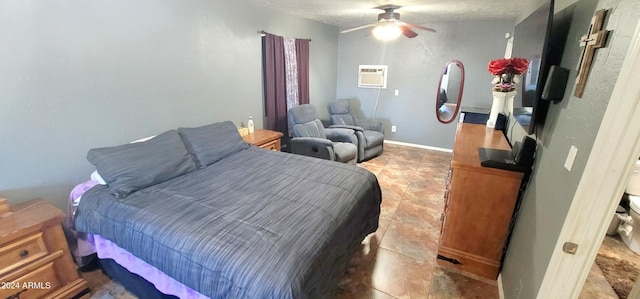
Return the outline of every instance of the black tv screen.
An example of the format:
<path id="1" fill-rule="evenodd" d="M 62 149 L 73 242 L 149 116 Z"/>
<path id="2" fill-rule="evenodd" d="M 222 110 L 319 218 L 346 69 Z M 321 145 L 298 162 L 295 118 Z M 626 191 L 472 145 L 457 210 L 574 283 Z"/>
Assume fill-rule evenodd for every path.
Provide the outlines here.
<path id="1" fill-rule="evenodd" d="M 540 99 L 550 64 L 549 57 L 549 53 L 550 48 L 549 44 L 553 18 L 553 0 L 549 0 L 544 3 L 531 14 L 515 26 L 512 53 L 512 57 L 524 58 L 529 61 L 528 69 L 521 77 L 517 89 L 517 93 L 514 102 L 514 117 L 529 134 L 533 134 L 535 130 L 536 125 L 544 123 L 549 103 Z"/>

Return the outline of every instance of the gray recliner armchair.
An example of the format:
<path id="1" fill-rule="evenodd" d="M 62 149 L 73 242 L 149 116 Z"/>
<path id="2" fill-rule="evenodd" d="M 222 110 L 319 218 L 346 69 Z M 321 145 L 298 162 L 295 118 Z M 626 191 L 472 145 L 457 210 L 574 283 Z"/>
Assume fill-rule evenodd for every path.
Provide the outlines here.
<path id="1" fill-rule="evenodd" d="M 335 161 L 352 164 L 356 164 L 357 160 L 357 138 L 352 129 L 338 128 L 324 128 L 323 124 L 318 118 L 317 110 L 313 105 L 305 104 L 289 109 L 288 114 L 288 118 L 292 132 L 292 138 L 290 142 L 292 153 Z"/>
<path id="2" fill-rule="evenodd" d="M 349 100 L 337 100 L 329 103 L 328 106 L 331 124 L 330 128 L 346 128 L 354 130 L 358 140 L 358 163 L 380 155 L 383 151 L 384 131 L 381 121 L 362 119 L 357 119 L 351 111 Z"/>
<path id="3" fill-rule="evenodd" d="M 336 100 L 329 103 L 328 107 L 331 120 L 331 128 L 342 128 L 354 130 L 358 139 L 358 162 L 368 160 L 381 154 L 384 142 L 384 129 L 381 121 L 362 119 L 358 119 L 351 112 L 351 106 L 348 100 Z"/>

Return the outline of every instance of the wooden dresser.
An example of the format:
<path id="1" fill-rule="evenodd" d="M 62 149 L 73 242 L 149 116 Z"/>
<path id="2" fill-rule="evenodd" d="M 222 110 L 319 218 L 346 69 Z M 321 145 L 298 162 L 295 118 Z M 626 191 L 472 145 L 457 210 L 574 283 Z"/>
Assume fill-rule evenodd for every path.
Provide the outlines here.
<path id="1" fill-rule="evenodd" d="M 88 298 L 90 294 L 85 281 L 80 277 L 70 254 L 61 224 L 65 214 L 51 204 L 41 200 L 34 200 L 14 205 L 9 207 L 5 199 L 0 198 L 0 298 L 24 299 L 31 298 Z"/>
<path id="2" fill-rule="evenodd" d="M 522 179 L 523 173 L 481 166 L 478 154 L 479 147 L 510 150 L 510 146 L 501 131 L 487 128 L 483 125 L 464 123 L 458 123 L 450 171 L 445 194 L 445 206 L 438 249 L 438 261 L 440 265 L 451 267 L 483 277 L 495 280 L 499 274 L 500 264 Z"/>
<path id="3" fill-rule="evenodd" d="M 260 129 L 254 131 L 254 133 L 243 136 L 242 137 L 244 140 L 246 142 L 259 147 L 276 151 L 281 151 L 280 139 L 284 135 L 280 132 L 268 130 Z"/>

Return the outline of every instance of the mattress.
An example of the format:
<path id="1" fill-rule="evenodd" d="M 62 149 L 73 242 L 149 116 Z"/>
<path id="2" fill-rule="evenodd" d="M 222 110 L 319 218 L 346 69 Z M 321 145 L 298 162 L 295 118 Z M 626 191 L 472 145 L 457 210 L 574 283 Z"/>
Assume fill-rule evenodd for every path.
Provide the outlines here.
<path id="1" fill-rule="evenodd" d="M 314 298 L 331 296 L 352 254 L 364 237 L 377 229 L 381 198 L 380 188 L 375 176 L 366 170 L 355 166 L 252 147 L 232 155 L 205 168 L 138 191 L 123 199 L 115 199 L 104 186 L 95 186 L 83 194 L 76 217 L 76 227 L 81 231 L 92 234 L 98 234 L 192 289 L 210 298 Z"/>

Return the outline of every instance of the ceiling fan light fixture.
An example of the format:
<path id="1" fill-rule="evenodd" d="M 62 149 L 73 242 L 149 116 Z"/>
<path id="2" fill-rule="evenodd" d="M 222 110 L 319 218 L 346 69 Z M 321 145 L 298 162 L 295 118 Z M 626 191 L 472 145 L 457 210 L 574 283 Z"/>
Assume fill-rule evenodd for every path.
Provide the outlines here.
<path id="1" fill-rule="evenodd" d="M 388 41 L 393 40 L 402 35 L 406 36 L 408 38 L 415 38 L 419 34 L 412 29 L 418 29 L 432 32 L 436 32 L 434 29 L 418 25 L 408 23 L 400 21 L 400 14 L 394 11 L 401 6 L 391 5 L 384 5 L 375 8 L 383 10 L 386 12 L 378 14 L 378 21 L 374 23 L 369 24 L 348 29 L 342 30 L 341 33 L 347 33 L 367 28 L 375 27 L 372 31 L 373 36 L 379 40 Z"/>
<path id="2" fill-rule="evenodd" d="M 380 40 L 384 41 L 388 41 L 397 39 L 401 34 L 402 36 L 402 31 L 400 27 L 394 22 L 390 22 L 386 21 L 388 22 L 383 22 L 379 24 L 374 28 L 372 32 L 375 37 Z"/>

